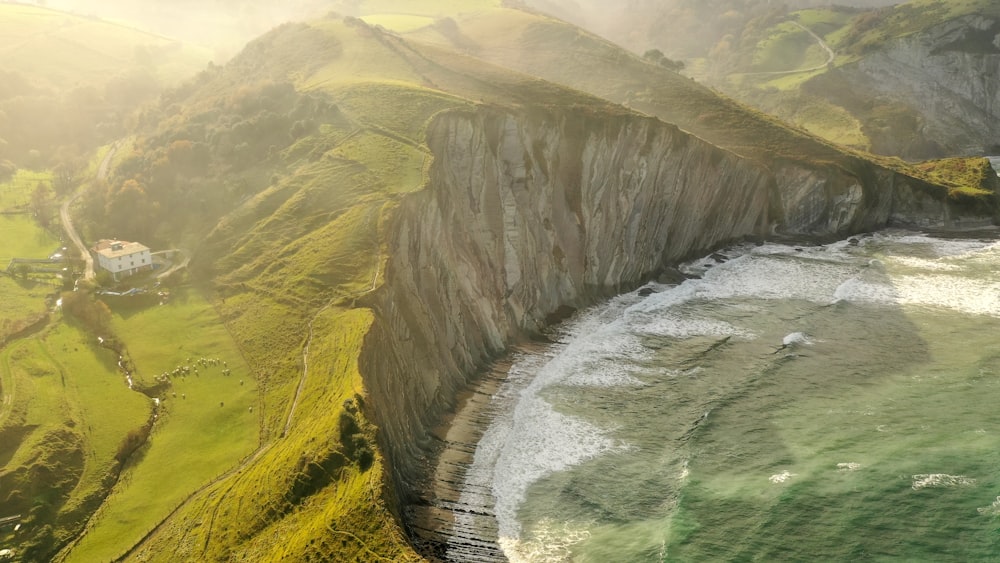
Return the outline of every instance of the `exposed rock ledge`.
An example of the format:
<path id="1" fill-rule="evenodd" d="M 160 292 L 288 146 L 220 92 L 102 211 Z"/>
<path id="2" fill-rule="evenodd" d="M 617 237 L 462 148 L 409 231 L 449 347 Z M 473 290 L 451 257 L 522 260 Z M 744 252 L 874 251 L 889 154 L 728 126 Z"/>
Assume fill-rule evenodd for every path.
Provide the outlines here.
<path id="1" fill-rule="evenodd" d="M 849 156 L 841 164 L 811 165 L 789 162 L 758 163 L 736 156 L 655 119 L 636 115 L 601 116 L 582 110 L 511 110 L 483 107 L 439 115 L 428 128 L 428 143 L 435 156 L 427 189 L 403 199 L 393 222 L 385 285 L 369 298 L 378 318 L 362 355 L 361 364 L 382 446 L 392 469 L 392 494 L 399 505 L 411 502 L 437 443 L 431 432 L 473 375 L 512 343 L 545 327 L 547 317 L 562 306 L 584 306 L 607 294 L 638 285 L 668 265 L 742 237 L 777 233 L 800 237 L 828 238 L 885 227 L 891 220 L 940 225 L 955 211 L 934 196 L 933 187 Z"/>

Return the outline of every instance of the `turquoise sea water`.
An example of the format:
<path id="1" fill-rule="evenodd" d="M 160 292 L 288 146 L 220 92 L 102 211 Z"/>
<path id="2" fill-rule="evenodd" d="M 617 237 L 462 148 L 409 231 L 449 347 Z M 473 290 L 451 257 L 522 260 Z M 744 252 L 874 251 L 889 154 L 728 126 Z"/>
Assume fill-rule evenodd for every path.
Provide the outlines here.
<path id="1" fill-rule="evenodd" d="M 677 286 L 649 286 L 655 293 L 623 295 L 577 316 L 558 334 L 559 343 L 543 354 L 519 357 L 494 401 L 499 412 L 480 442 L 467 474 L 464 503 L 489 503 L 498 521 L 501 545 L 511 561 L 795 561 L 810 560 L 975 561 L 1000 559 L 1000 271 L 1000 243 L 983 239 L 948 240 L 893 231 L 819 247 L 745 246 L 687 264 L 684 270 L 699 277 Z"/>

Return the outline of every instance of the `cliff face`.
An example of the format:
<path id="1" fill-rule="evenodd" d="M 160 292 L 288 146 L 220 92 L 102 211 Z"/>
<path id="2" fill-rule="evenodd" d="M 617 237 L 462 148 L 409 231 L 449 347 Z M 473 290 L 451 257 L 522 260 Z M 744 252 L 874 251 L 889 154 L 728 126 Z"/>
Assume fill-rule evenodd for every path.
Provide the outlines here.
<path id="1" fill-rule="evenodd" d="M 384 286 L 368 299 L 378 319 L 366 342 L 361 365 L 384 452 L 389 458 L 398 501 L 410 501 L 436 443 L 431 431 L 476 371 L 516 340 L 540 330 L 561 306 L 582 306 L 612 292 L 638 285 L 669 264 L 744 236 L 779 234 L 825 238 L 884 227 L 892 216 L 916 216 L 935 223 L 948 211 L 916 182 L 861 161 L 850 163 L 857 171 L 831 165 L 815 168 L 800 164 L 775 162 L 768 168 L 718 148 L 660 121 L 636 115 L 596 116 L 580 111 L 510 111 L 482 108 L 475 111 L 446 113 L 434 119 L 427 136 L 435 158 L 428 188 L 404 198 L 396 212 Z"/>
<path id="2" fill-rule="evenodd" d="M 844 68 L 843 76 L 852 84 L 855 90 L 873 92 L 909 106 L 919 115 L 918 136 L 939 147 L 942 153 L 976 156 L 990 153 L 997 148 L 1000 118 L 1000 20 L 971 14 L 892 41 L 886 48 L 867 55 L 856 64 Z M 907 146 L 884 146 L 882 151 L 895 150 L 895 154 L 906 154 Z M 892 145 L 893 139 L 884 139 L 880 143 Z"/>

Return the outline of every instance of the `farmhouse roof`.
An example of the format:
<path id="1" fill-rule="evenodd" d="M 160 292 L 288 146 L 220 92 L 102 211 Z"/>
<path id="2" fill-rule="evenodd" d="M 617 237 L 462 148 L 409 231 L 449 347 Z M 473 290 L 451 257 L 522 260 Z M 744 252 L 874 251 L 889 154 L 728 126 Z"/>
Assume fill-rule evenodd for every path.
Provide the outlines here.
<path id="1" fill-rule="evenodd" d="M 122 256 L 126 256 L 150 250 L 150 249 L 141 243 L 116 240 L 109 240 L 105 239 L 98 242 L 94 247 L 95 252 L 107 258 L 116 258 Z"/>

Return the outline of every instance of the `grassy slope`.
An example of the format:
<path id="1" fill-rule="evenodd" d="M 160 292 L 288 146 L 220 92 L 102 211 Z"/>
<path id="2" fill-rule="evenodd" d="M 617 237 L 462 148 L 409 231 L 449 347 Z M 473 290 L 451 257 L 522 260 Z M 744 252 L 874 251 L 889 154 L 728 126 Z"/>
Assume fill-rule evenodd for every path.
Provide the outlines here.
<path id="1" fill-rule="evenodd" d="M 55 291 L 57 282 L 43 278 L 34 278 L 30 280 L 13 279 L 0 274 L 0 342 L 30 324 L 45 313 L 45 297 Z M 59 247 L 59 240 L 50 232 L 41 228 L 29 214 L 0 214 L 0 266 L 0 270 L 5 270 L 11 258 L 46 258 Z M 51 173 L 19 170 L 11 180 L 0 184 L 0 211 L 20 211 L 26 208 L 38 183 L 51 181 Z"/>
<path id="2" fill-rule="evenodd" d="M 216 559 L 231 556 L 253 560 L 302 560 L 307 554 L 325 560 L 356 554 L 349 558 L 365 559 L 375 552 L 398 560 L 413 557 L 382 500 L 381 460 L 360 461 L 354 434 L 370 445 L 374 430 L 357 414 L 357 433 L 344 431 L 344 402 L 365 395 L 355 362 L 372 315 L 366 310 L 349 308 L 352 298 L 370 290 L 383 261 L 380 231 L 386 208 L 399 193 L 422 187 L 427 161 L 422 130 L 435 112 L 467 103 L 463 99 L 423 86 L 421 77 L 369 28 L 326 19 L 315 26 L 336 40 L 314 43 L 311 58 L 324 61 L 295 77 L 302 88 L 327 90 L 349 121 L 330 125 L 286 148 L 277 158 L 288 172 L 221 221 L 207 239 L 203 255 L 215 257 L 216 304 L 245 354 L 262 390 L 263 434 L 267 441 L 255 464 L 216 482 L 181 508 L 137 554 L 154 558 Z M 243 71 L 233 70 L 194 96 L 200 100 L 226 92 L 228 80 L 245 80 Z M 309 342 L 308 377 L 304 377 L 303 351 L 312 325 L 317 336 Z M 300 385 L 303 390 L 284 438 L 292 402 Z"/>
<path id="3" fill-rule="evenodd" d="M 103 85 L 110 75 L 116 74 L 123 68 L 137 63 L 137 52 L 141 49 L 163 50 L 172 54 L 162 61 L 155 57 L 149 63 L 160 79 L 170 81 L 187 76 L 201 68 L 209 58 L 209 52 L 178 44 L 166 38 L 114 23 L 80 17 L 36 6 L 17 4 L 0 4 L 0 68 L 20 71 L 34 80 L 53 86 L 68 88 L 79 85 Z"/>
<path id="4" fill-rule="evenodd" d="M 814 39 L 805 31 L 789 22 L 785 22 L 770 29 L 769 35 L 760 41 L 754 54 L 752 72 L 776 72 L 810 68 L 823 64 L 826 59 L 825 53 L 818 47 Z"/>

